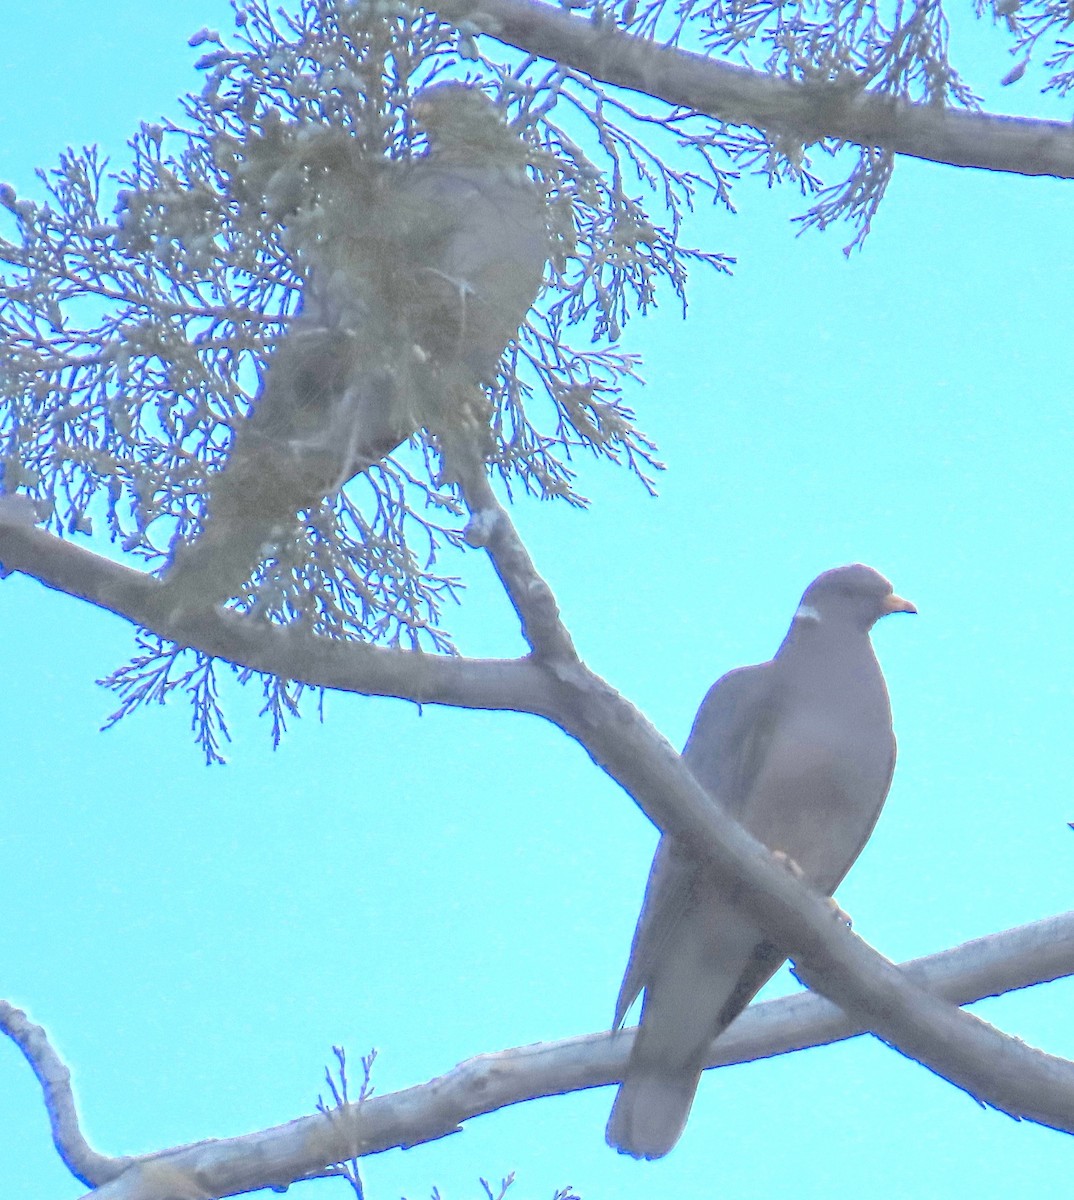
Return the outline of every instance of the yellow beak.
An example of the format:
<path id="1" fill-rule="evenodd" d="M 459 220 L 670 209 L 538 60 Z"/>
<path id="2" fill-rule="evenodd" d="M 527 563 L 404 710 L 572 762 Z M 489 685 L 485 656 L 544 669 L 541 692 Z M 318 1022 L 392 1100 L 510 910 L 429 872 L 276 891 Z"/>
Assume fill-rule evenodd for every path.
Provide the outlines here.
<path id="1" fill-rule="evenodd" d="M 910 601 L 892 593 L 883 600 L 882 607 L 885 615 L 898 612 L 917 614 L 919 609 Z"/>

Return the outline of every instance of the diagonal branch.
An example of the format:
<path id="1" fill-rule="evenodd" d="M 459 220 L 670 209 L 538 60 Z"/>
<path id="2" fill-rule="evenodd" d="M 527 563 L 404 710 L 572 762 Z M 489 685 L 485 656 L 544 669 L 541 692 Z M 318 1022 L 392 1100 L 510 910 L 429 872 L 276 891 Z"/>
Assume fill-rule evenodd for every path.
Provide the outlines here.
<path id="1" fill-rule="evenodd" d="M 928 991 L 960 1006 L 1009 992 L 1074 975 L 1074 910 L 970 941 L 950 949 L 901 964 L 898 969 Z M 721 1066 L 767 1058 L 853 1038 L 868 1031 L 830 1002 L 812 991 L 753 1006 L 713 1043 L 709 1066 Z"/>
<path id="2" fill-rule="evenodd" d="M 475 1056 L 427 1084 L 366 1100 L 326 1117 L 310 1116 L 254 1134 L 171 1149 L 155 1157 L 111 1159 L 88 1149 L 79 1130 L 65 1070 L 44 1034 L 18 1010 L 0 1000 L 0 1027 L 20 1045 L 41 1081 L 63 1075 L 62 1120 L 54 1110 L 55 1092 L 45 1091 L 58 1149 L 69 1167 L 85 1183 L 107 1184 L 95 1194 L 102 1200 L 131 1200 L 159 1181 L 165 1165 L 171 1179 L 196 1180 L 206 1197 L 289 1183 L 357 1153 L 368 1154 L 429 1141 L 453 1131 L 466 1119 L 540 1097 L 618 1083 L 629 1055 L 631 1032 L 595 1034 Z M 1074 973 L 1074 911 L 904 963 L 898 970 L 958 1005 Z M 806 993 L 754 1005 L 714 1042 L 711 1065 L 742 1063 L 857 1036 L 862 1030 L 822 997 Z"/>
<path id="3" fill-rule="evenodd" d="M 507 596 L 520 619 L 523 635 L 536 657 L 546 663 L 578 664 L 578 656 L 568 632 L 560 617 L 557 603 L 550 587 L 539 573 L 505 510 L 493 492 L 486 467 L 474 444 L 462 437 L 443 434 L 445 471 L 458 482 L 471 518 L 464 533 L 468 544 L 486 549 Z"/>
<path id="4" fill-rule="evenodd" d="M 21 521 L 8 519 L 0 506 L 0 563 L 6 571 L 19 571 L 56 590 L 88 602 L 175 641 L 248 668 L 317 687 L 467 708 L 550 714 L 554 699 L 546 674 L 527 659 L 477 659 L 429 654 L 326 639 L 297 626 L 281 627 L 218 609 L 177 613 L 165 584 Z"/>
<path id="5" fill-rule="evenodd" d="M 860 85 L 792 81 L 623 33 L 611 23 L 574 15 L 537 0 L 437 0 L 436 10 L 449 21 L 467 23 L 504 43 L 585 72 L 599 82 L 625 88 L 735 124 L 742 124 L 812 142 L 826 136 L 865 147 L 881 147 L 904 155 L 940 163 L 1022 174 L 1074 178 L 1074 130 L 1070 123 L 969 112 L 897 100 L 865 91 L 866 79 Z"/>

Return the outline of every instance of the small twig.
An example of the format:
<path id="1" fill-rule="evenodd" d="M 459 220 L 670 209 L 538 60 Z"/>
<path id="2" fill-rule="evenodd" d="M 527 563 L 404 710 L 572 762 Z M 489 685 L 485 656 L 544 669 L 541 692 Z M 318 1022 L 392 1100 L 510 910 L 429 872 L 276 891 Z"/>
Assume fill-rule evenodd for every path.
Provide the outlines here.
<path id="1" fill-rule="evenodd" d="M 325 1078 L 335 1106 L 331 1108 L 318 1096 L 317 1110 L 330 1118 L 335 1112 L 344 1109 L 351 1103 L 345 1051 L 342 1046 L 333 1046 L 333 1052 L 336 1059 L 338 1080 L 329 1068 L 325 1068 Z M 330 1175 L 345 1179 L 358 1200 L 365 1200 L 365 1192 L 359 1168 L 359 1159 L 354 1153 L 349 1159 L 333 1165 L 327 1171 L 315 1173 L 305 1178 L 324 1177 Z M 371 1074 L 377 1052 L 374 1048 L 360 1060 L 363 1068 L 363 1078 L 358 1097 L 352 1102 L 360 1106 L 372 1093 Z"/>
<path id="2" fill-rule="evenodd" d="M 578 664 L 578 656 L 568 632 L 561 619 L 555 598 L 549 586 L 540 575 L 506 511 L 493 492 L 485 466 L 473 443 L 460 436 L 442 438 L 446 473 L 458 482 L 471 517 L 464 534 L 470 546 L 485 548 L 521 623 L 523 635 L 536 658 L 547 664 L 562 666 Z"/>

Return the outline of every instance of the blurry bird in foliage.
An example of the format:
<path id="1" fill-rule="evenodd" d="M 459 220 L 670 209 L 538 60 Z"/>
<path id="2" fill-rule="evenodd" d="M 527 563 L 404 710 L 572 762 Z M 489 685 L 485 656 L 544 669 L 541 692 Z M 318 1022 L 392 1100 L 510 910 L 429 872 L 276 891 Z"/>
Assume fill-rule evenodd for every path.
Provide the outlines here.
<path id="1" fill-rule="evenodd" d="M 299 311 L 269 359 L 251 413 L 237 428 L 228 462 L 208 483 L 204 528 L 197 540 L 177 544 L 165 580 L 179 608 L 203 608 L 237 596 L 255 567 L 301 527 L 301 517 L 424 427 L 434 432 L 487 410 L 482 388 L 495 380 L 499 360 L 540 292 L 550 245 L 546 193 L 528 174 L 529 148 L 490 99 L 473 86 L 447 81 L 416 93 L 410 111 L 429 142 L 426 156 L 375 162 L 355 158 L 354 139 L 333 129 L 298 168 L 285 162 L 265 188 L 269 198 L 313 188 L 315 203 L 292 204 L 284 222 L 306 276 Z"/>

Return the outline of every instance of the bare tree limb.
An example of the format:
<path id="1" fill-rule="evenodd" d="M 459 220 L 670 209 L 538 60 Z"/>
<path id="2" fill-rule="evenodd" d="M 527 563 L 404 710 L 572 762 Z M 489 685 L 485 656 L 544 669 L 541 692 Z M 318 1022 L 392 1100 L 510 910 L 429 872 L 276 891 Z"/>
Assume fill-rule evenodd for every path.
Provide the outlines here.
<path id="1" fill-rule="evenodd" d="M 174 1148 L 154 1157 L 109 1159 L 87 1148 L 78 1128 L 66 1070 L 42 1031 L 12 1006 L 0 1001 L 0 1026 L 19 1043 L 42 1083 L 57 1145 L 66 1164 L 85 1184 L 98 1183 L 97 1200 L 159 1196 L 162 1183 L 186 1185 L 188 1195 L 219 1196 L 284 1184 L 316 1173 L 332 1162 L 433 1140 L 457 1129 L 467 1119 L 532 1099 L 617 1083 L 628 1060 L 632 1032 L 595 1034 L 476 1056 L 426 1084 L 353 1104 L 326 1117 L 313 1115 L 253 1134 Z M 1074 912 L 1069 912 L 902 964 L 897 971 L 950 1002 L 961 1004 L 1074 974 Z M 824 998 L 808 993 L 753 1005 L 713 1045 L 710 1065 L 720 1066 L 757 1060 L 856 1036 L 864 1031 Z M 63 1080 L 57 1116 L 57 1092 L 45 1079 Z"/>
<path id="2" fill-rule="evenodd" d="M 0 1028 L 18 1047 L 33 1070 L 41 1086 L 51 1127 L 53 1142 L 65 1166 L 83 1184 L 90 1187 L 117 1177 L 136 1160 L 129 1158 L 114 1158 L 102 1155 L 91 1148 L 81 1132 L 72 1088 L 70 1072 L 51 1043 L 45 1030 L 29 1020 L 26 1013 L 5 1000 L 0 999 Z"/>
<path id="3" fill-rule="evenodd" d="M 472 444 L 454 436 L 444 448 L 446 469 L 458 482 L 471 518 L 465 533 L 468 544 L 486 548 L 502 585 L 520 620 L 524 637 L 537 657 L 547 663 L 577 664 L 579 660 L 569 634 L 561 619 L 556 601 L 551 589 L 540 574 L 491 486 L 485 466 Z"/>
<path id="4" fill-rule="evenodd" d="M 856 87 L 845 83 L 795 82 L 624 33 L 608 20 L 597 21 L 533 0 L 438 0 L 436 10 L 449 21 L 468 23 L 501 42 L 585 72 L 599 82 L 625 88 L 735 124 L 788 134 L 808 143 L 827 137 L 940 163 L 1036 176 L 1074 177 L 1074 129 L 1069 123 L 962 111 L 895 100 L 865 91 L 866 78 Z"/>
<path id="5" fill-rule="evenodd" d="M 903 963 L 898 970 L 930 992 L 960 1006 L 1005 993 L 1074 975 L 1074 911 L 1069 912 L 966 942 L 951 949 Z M 836 1006 L 817 994 L 809 992 L 753 1006 L 713 1044 L 711 1067 L 753 1061 L 852 1038 L 867 1031 Z"/>
<path id="6" fill-rule="evenodd" d="M 722 809 L 685 768 L 678 753 L 634 706 L 579 661 L 553 668 L 561 699 L 549 718 L 576 739 L 602 768 L 623 787 L 662 831 L 670 831 L 714 866 L 718 875 L 737 888 L 744 887 L 756 914 L 793 958 L 802 981 L 835 1002 L 858 1024 L 967 1092 L 982 1104 L 1068 1132 L 1074 1132 L 1074 1063 L 1039 1051 L 925 991 L 833 917 L 831 905 L 775 863 L 768 851 Z M 493 521 L 498 535 L 486 545 L 501 577 L 511 579 L 511 564 L 524 549 L 509 516 L 490 491 L 482 500 L 485 521 Z"/>
<path id="7" fill-rule="evenodd" d="M 528 659 L 483 660 L 378 647 L 315 636 L 299 626 L 284 627 L 250 619 L 219 609 L 196 613 L 176 613 L 165 583 L 22 522 L 8 520 L 0 507 L 0 562 L 7 571 L 19 571 L 54 589 L 86 601 L 177 642 L 246 667 L 318 687 L 456 707 L 551 714 L 554 699 L 547 675 Z"/>

